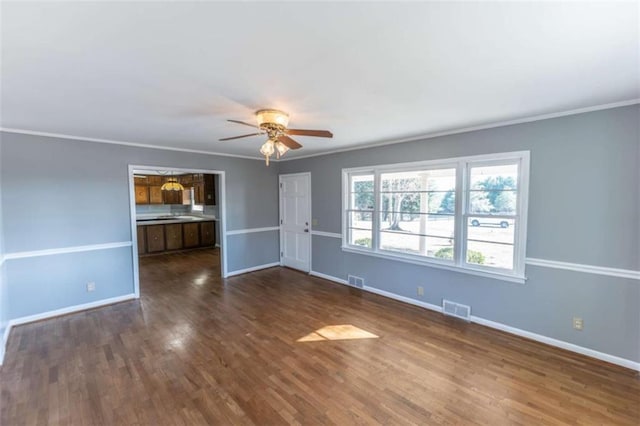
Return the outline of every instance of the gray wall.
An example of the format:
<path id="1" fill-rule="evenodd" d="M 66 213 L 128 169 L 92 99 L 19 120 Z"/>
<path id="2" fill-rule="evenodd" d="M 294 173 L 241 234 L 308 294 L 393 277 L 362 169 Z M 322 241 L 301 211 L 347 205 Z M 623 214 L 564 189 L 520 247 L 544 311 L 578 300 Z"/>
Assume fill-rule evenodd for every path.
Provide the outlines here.
<path id="1" fill-rule="evenodd" d="M 266 169 L 260 161 L 4 133 L 0 133 L 0 250 L 6 253 L 131 240 L 127 164 L 222 170 L 227 171 L 227 230 L 277 226 L 278 216 L 277 174 L 311 171 L 313 216 L 318 222 L 314 230 L 341 233 L 341 168 L 521 150 L 531 150 L 531 166 L 527 257 L 636 270 L 640 269 L 640 191 L 639 187 L 640 139 L 638 125 L 640 110 L 638 105 L 602 111 L 387 146 L 277 163 Z M 473 315 L 632 360 L 640 362 L 640 281 L 527 265 L 525 285 L 343 252 L 338 238 L 313 236 L 312 270 L 344 279 L 348 273 L 364 277 L 366 285 L 439 306 L 443 297 L 471 305 Z M 131 248 L 114 249 L 11 260 L 4 263 L 5 278 L 0 281 L 0 327 L 8 319 L 132 293 Z M 278 231 L 230 235 L 227 242 L 229 272 L 278 261 Z M 571 317 L 583 316 L 586 328 L 581 332 L 572 330 Z M 98 291 L 87 294 L 85 287 L 87 281 L 96 281 Z M 425 286 L 425 297 L 416 297 L 417 285 Z"/>
<path id="2" fill-rule="evenodd" d="M 280 173 L 312 172 L 312 217 L 319 222 L 313 230 L 341 233 L 341 168 L 524 150 L 531 150 L 527 257 L 634 270 L 640 269 L 640 218 L 639 163 L 640 156 L 639 105 L 440 137 L 413 142 L 333 154 L 279 163 Z M 473 315 L 635 361 L 640 361 L 640 281 L 528 265 L 526 271 L 528 281 L 523 285 L 340 251 L 340 239 L 313 235 L 312 270 L 344 279 L 348 273 L 364 277 L 366 285 L 439 306 L 444 298 L 471 305 Z M 582 332 L 572 329 L 572 316 L 583 316 L 585 327 Z M 425 286 L 425 297 L 416 296 L 417 285 Z"/>
<path id="3" fill-rule="evenodd" d="M 4 253 L 4 238 L 2 192 L 2 173 L 0 173 L 0 339 L 1 339 L 3 338 L 9 317 L 8 316 L 8 307 L 9 309 L 6 282 L 6 271 L 4 262 L 2 260 Z M 0 362 L 2 361 L 4 350 L 4 345 L 1 340 L 0 341 Z M 3 148 L 2 138 L 0 138 L 0 166 L 2 162 Z"/>
<path id="4" fill-rule="evenodd" d="M 277 167 L 267 168 L 259 161 L 227 157 L 33 136 L 2 132 L 0 174 L 2 182 L 3 230 L 5 253 L 11 253 L 115 242 L 132 241 L 128 177 L 128 164 L 216 170 L 226 171 L 227 230 L 276 226 L 278 222 Z M 8 260 L 5 264 L 7 292 L 11 303 L 8 314 L 11 319 L 127 294 L 133 293 L 132 248 L 122 248 Z M 279 261 L 278 232 L 246 234 L 240 239 L 230 236 L 227 249 L 229 271 Z M 95 280 L 97 289 L 90 293 L 86 292 L 86 284 Z M 254 251 L 245 248 L 260 247 Z"/>

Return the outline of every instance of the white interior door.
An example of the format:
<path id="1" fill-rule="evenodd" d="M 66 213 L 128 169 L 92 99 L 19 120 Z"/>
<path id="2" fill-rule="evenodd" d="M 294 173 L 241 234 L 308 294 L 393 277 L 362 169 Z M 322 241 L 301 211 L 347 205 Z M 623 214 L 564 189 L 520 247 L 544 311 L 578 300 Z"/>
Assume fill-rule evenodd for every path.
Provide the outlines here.
<path id="1" fill-rule="evenodd" d="M 310 173 L 302 174 L 280 175 L 280 235 L 281 265 L 308 272 L 310 271 L 310 246 L 311 242 L 310 231 L 311 201 Z"/>

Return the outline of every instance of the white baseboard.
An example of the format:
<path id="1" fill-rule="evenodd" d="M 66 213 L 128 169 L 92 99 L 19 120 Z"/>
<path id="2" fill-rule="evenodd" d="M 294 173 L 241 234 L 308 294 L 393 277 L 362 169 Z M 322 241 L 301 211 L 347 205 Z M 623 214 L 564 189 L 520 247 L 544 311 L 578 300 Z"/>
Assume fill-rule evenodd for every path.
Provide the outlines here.
<path id="1" fill-rule="evenodd" d="M 8 323 L 5 329 L 2 337 L 2 341 L 0 343 L 0 367 L 3 363 L 6 348 L 6 346 L 11 329 L 11 325 L 9 324 Z"/>
<path id="2" fill-rule="evenodd" d="M 227 273 L 227 277 L 243 274 L 256 271 L 273 267 L 278 266 L 280 266 L 280 262 L 272 262 L 274 263 L 270 263 L 256 266 L 244 269 L 233 271 Z"/>
<path id="3" fill-rule="evenodd" d="M 363 290 L 396 300 L 406 303 L 425 308 L 426 309 L 442 313 L 442 307 L 403 296 L 375 288 L 374 287 L 364 286 Z"/>
<path id="4" fill-rule="evenodd" d="M 512 334 L 580 354 L 634 370 L 640 371 L 640 362 L 637 362 L 598 351 L 560 340 L 535 333 L 520 329 L 508 325 L 471 315 L 471 322 L 484 326 Z M 371 287 L 365 286 L 362 290 L 403 302 L 438 312 L 442 312 L 442 307 Z M 313 271 L 309 274 L 318 277 L 341 284 L 348 285 L 346 280 L 317 272 Z"/>
<path id="5" fill-rule="evenodd" d="M 117 303 L 134 299 L 136 298 L 135 294 L 129 294 L 120 296 L 72 306 L 28 316 L 18 318 L 10 320 L 5 330 L 2 343 L 2 347 L 0 349 L 0 366 L 2 364 L 7 343 L 11 329 L 15 326 L 46 319 L 100 307 Z"/>
<path id="6" fill-rule="evenodd" d="M 598 351 L 560 340 L 535 333 L 520 329 L 504 324 L 471 315 L 471 322 L 475 323 L 512 334 L 573 352 L 621 366 L 634 370 L 640 371 L 640 362 L 637 362 Z"/>
<path id="7" fill-rule="evenodd" d="M 331 281 L 341 284 L 346 285 L 348 285 L 348 281 L 343 279 L 342 279 L 332 276 L 314 271 L 310 271 L 309 274 L 310 275 L 325 279 Z"/>

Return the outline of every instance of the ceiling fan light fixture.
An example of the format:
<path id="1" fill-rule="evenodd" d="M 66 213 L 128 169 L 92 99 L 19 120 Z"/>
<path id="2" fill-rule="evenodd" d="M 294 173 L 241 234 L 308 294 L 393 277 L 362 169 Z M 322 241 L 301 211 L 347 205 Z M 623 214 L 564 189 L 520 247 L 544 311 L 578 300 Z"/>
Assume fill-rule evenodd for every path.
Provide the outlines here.
<path id="1" fill-rule="evenodd" d="M 278 140 L 275 144 L 275 148 L 277 152 L 277 158 L 279 158 L 283 156 L 289 149 L 289 147 L 288 147 L 281 142 L 279 141 Z"/>
<path id="2" fill-rule="evenodd" d="M 256 111 L 256 117 L 258 124 L 258 126 L 262 126 L 264 124 L 275 124 L 283 127 L 287 127 L 289 122 L 289 115 L 282 111 L 271 109 L 264 109 Z"/>
<path id="3" fill-rule="evenodd" d="M 265 156 L 266 165 L 268 166 L 270 157 L 271 156 L 275 153 L 275 144 L 273 140 L 272 139 L 268 139 L 261 147 L 260 149 L 260 153 L 264 156 Z"/>

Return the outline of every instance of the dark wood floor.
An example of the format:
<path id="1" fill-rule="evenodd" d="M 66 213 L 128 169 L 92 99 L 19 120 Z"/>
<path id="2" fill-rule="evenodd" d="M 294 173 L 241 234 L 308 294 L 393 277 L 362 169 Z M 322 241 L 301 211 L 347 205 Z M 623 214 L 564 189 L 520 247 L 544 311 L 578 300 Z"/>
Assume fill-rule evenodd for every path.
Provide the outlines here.
<path id="1" fill-rule="evenodd" d="M 1 374 L 1 424 L 149 424 L 153 425 L 236 424 L 559 424 L 638 424 L 640 417 L 640 381 L 634 372 L 473 324 L 468 324 L 418 308 L 279 267 L 222 280 L 218 274 L 218 252 L 210 250 L 142 258 L 140 265 L 142 299 L 17 327 L 12 332 Z M 345 337 L 366 337 L 347 340 L 333 340 Z"/>

